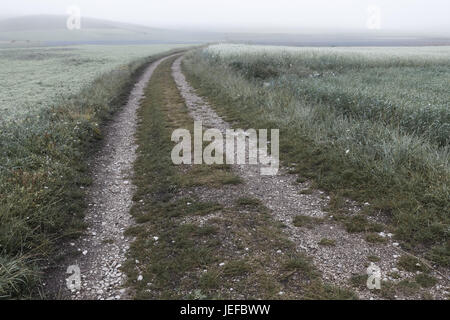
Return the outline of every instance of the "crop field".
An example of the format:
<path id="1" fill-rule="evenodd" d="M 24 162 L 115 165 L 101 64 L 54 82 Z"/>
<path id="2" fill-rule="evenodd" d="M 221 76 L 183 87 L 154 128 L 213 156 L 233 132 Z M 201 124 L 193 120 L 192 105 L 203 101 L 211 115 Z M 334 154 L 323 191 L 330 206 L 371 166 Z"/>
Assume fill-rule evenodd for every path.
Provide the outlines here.
<path id="1" fill-rule="evenodd" d="M 280 154 L 286 164 L 295 167 L 294 172 L 314 181 L 314 185 L 333 194 L 330 209 L 338 219 L 345 219 L 346 200 L 351 199 L 368 204 L 363 212 L 389 224 L 397 238 L 405 242 L 409 249 L 424 255 L 435 263 L 448 267 L 450 263 L 450 95 L 449 90 L 450 68 L 450 47 L 390 48 L 299 48 L 220 44 L 197 50 L 186 59 L 183 67 L 192 83 L 217 106 L 223 116 L 244 128 L 280 128 Z"/>
<path id="2" fill-rule="evenodd" d="M 9 297 L 19 294 L 26 295 L 39 274 L 38 265 L 53 252 L 54 245 L 62 237 L 74 237 L 83 231 L 84 187 L 91 184 L 85 161 L 94 143 L 102 137 L 103 124 L 123 103 L 143 67 L 167 52 L 179 50 L 184 46 L 174 45 L 151 45 L 145 46 L 86 46 L 57 48 L 9 49 L 0 50 L 0 87 L 0 108 L 1 112 L 0 131 L 0 297 Z"/>
<path id="3" fill-rule="evenodd" d="M 0 81 L 0 122 L 8 120 L 16 120 L 31 112 L 35 112 L 55 105 L 68 96 L 75 95 L 101 75 L 126 65 L 136 60 L 179 47 L 178 45 L 136 45 L 134 46 L 83 46 L 31 48 L 0 49 L 1 76 Z"/>

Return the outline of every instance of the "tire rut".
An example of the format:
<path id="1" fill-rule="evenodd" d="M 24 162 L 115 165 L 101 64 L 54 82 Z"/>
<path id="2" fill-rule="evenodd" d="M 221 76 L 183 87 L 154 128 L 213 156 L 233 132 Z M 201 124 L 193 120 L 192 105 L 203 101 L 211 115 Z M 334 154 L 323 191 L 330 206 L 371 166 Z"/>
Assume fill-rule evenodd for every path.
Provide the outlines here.
<path id="1" fill-rule="evenodd" d="M 245 195 L 259 199 L 266 207 L 270 209 L 275 219 L 286 225 L 286 233 L 295 244 L 299 252 L 303 252 L 311 256 L 316 266 L 321 272 L 324 282 L 350 288 L 349 282 L 352 276 L 365 274 L 368 266 L 368 256 L 377 256 L 381 260 L 375 264 L 381 269 L 382 287 L 385 280 L 396 283 L 402 280 L 414 278 L 416 273 L 397 270 L 398 259 L 405 253 L 386 231 L 386 244 L 371 244 L 366 241 L 363 234 L 348 233 L 341 224 L 334 221 L 323 209 L 328 203 L 330 198 L 323 192 L 317 191 L 311 194 L 300 194 L 301 190 L 309 186 L 308 182 L 300 184 L 296 182 L 298 175 L 290 174 L 288 168 L 280 167 L 279 173 L 274 176 L 261 176 L 259 165 L 233 165 L 233 171 L 244 180 L 243 185 L 236 188 L 224 188 L 218 196 L 217 190 L 206 188 L 199 188 L 196 193 L 203 199 L 209 200 L 213 199 L 225 205 L 231 201 Z M 181 69 L 182 57 L 176 59 L 172 67 L 172 75 L 192 117 L 196 121 L 202 121 L 205 127 L 217 128 L 225 135 L 225 130 L 231 128 L 230 124 L 223 120 L 203 98 L 197 95 L 195 91 L 186 80 Z M 449 290 L 447 285 L 448 277 L 448 272 L 442 273 L 434 270 L 430 273 L 437 278 L 439 283 L 427 291 L 432 296 L 437 299 L 445 299 Z M 316 225 L 311 229 L 294 227 L 293 218 L 300 215 L 319 218 L 323 218 L 324 222 Z M 355 289 L 362 299 L 380 299 L 379 295 L 367 289 Z M 324 246 L 319 244 L 323 238 L 335 241 L 335 246 Z M 395 299 L 420 299 L 420 296 L 409 296 L 397 295 Z M 389 276 L 393 272 L 400 274 L 400 279 L 395 279 Z"/>
<path id="2" fill-rule="evenodd" d="M 125 274 L 121 271 L 121 267 L 126 258 L 126 254 L 133 239 L 124 236 L 124 231 L 134 223 L 130 211 L 133 202 L 132 198 L 135 188 L 131 181 L 137 146 L 134 137 L 137 125 L 137 110 L 144 95 L 144 91 L 158 65 L 172 56 L 168 56 L 150 64 L 136 83 L 130 94 L 127 102 L 121 110 L 117 112 L 107 129 L 100 149 L 89 162 L 89 166 L 92 177 L 92 184 L 87 191 L 87 200 L 88 206 L 85 216 L 85 222 L 88 226 L 86 232 L 77 240 L 64 245 L 63 251 L 76 253 L 69 255 L 59 267 L 56 275 L 52 275 L 53 281 L 58 283 L 48 284 L 59 298 L 79 300 L 111 300 L 128 299 L 131 295 L 123 286 L 126 280 Z M 66 280 L 71 274 L 64 273 L 70 265 L 79 267 L 81 278 L 81 288 L 69 290 L 66 286 Z"/>

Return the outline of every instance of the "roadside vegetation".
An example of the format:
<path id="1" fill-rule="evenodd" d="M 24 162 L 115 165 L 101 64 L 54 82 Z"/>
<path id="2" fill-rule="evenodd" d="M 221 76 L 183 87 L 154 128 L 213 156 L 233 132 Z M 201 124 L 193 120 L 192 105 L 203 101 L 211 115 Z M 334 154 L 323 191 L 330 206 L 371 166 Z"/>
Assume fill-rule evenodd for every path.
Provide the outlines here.
<path id="1" fill-rule="evenodd" d="M 241 45 L 214 45 L 189 54 L 184 61 L 183 67 L 191 83 L 217 107 L 217 111 L 236 127 L 251 128 L 280 128 L 281 159 L 290 167 L 296 168 L 291 171 L 314 181 L 314 185 L 330 193 L 332 200 L 331 208 L 350 230 L 357 229 L 369 214 L 389 225 L 403 244 L 404 248 L 425 256 L 436 264 L 446 267 L 450 266 L 450 190 L 449 186 L 450 170 L 450 116 L 448 82 L 450 75 L 450 47 L 424 48 L 365 48 L 325 49 L 245 46 Z M 346 197 L 364 204 L 363 209 L 356 217 L 346 217 Z M 364 223 L 365 231 L 379 232 L 377 225 Z M 367 241 L 376 242 L 381 240 L 374 234 L 370 234 Z M 309 224 L 299 219 L 297 224 Z"/>
<path id="2" fill-rule="evenodd" d="M 0 79 L 0 123 L 9 120 L 16 122 L 25 117 L 30 117 L 41 111 L 67 102 L 67 97 L 76 95 L 88 87 L 103 74 L 122 68 L 126 69 L 128 64 L 143 58 L 176 48 L 182 48 L 184 45 L 132 45 L 128 46 L 122 45 L 113 46 L 97 45 L 87 45 L 83 46 L 44 47 L 0 49 L 0 71 L 2 75 Z"/>
<path id="3" fill-rule="evenodd" d="M 84 188 L 89 185 L 90 181 L 86 160 L 98 140 L 102 138 L 102 125 L 125 101 L 132 86 L 144 67 L 169 48 L 157 47 L 147 55 L 141 52 L 142 56 L 127 63 L 109 66 L 110 70 L 94 77 L 95 73 L 105 69 L 92 69 L 89 75 L 84 80 L 92 79 L 81 86 L 79 91 L 67 95 L 56 100 L 40 100 L 42 106 L 32 111 L 22 112 L 18 115 L 0 123 L 0 297 L 9 298 L 18 296 L 25 297 L 30 295 L 41 274 L 39 267 L 54 256 L 55 244 L 69 237 L 75 237 L 83 230 Z M 7 64 L 2 64 L 2 70 L 13 64 L 14 57 L 18 60 L 32 59 L 31 65 L 37 60 L 47 59 L 46 53 L 28 58 L 27 54 L 36 55 L 33 50 L 13 53 L 9 51 L 0 51 L 1 59 L 6 59 Z M 46 68 L 40 70 L 37 63 L 34 72 L 45 77 Z M 20 72 L 1 81 L 10 81 L 12 76 L 20 80 Z M 79 66 L 83 64 L 88 57 L 79 59 Z M 70 68 L 77 70 L 77 63 Z M 59 75 L 60 79 L 71 75 Z M 69 80 L 68 87 L 74 83 Z"/>
<path id="4" fill-rule="evenodd" d="M 174 166 L 170 157 L 173 146 L 171 135 L 174 129 L 186 128 L 192 131 L 193 122 L 171 75 L 171 66 L 175 57 L 164 62 L 155 70 L 146 92 L 146 97 L 139 111 L 139 124 L 137 133 L 138 155 L 134 168 L 135 174 L 134 183 L 137 187 L 132 213 L 138 223 L 128 230 L 127 235 L 136 237 L 128 253 L 128 259 L 123 268 L 128 277 L 127 285 L 133 290 L 136 299 L 353 299 L 357 296 L 351 291 L 324 284 L 309 258 L 297 252 L 294 245 L 283 232 L 283 225 L 273 220 L 269 211 L 260 201 L 240 192 L 231 192 L 234 188 L 238 190 L 241 181 L 227 165 Z M 204 190 L 214 190 L 212 198 L 201 199 Z M 226 205 L 218 202 L 226 197 Z"/>

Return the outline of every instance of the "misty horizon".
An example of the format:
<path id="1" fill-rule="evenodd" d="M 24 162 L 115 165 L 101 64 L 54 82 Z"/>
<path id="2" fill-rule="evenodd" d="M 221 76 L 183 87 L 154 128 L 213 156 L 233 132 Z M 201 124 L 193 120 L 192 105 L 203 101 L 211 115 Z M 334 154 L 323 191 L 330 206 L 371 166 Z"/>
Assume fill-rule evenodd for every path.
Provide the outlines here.
<path id="1" fill-rule="evenodd" d="M 228 1 L 210 1 L 198 0 L 186 2 L 177 0 L 163 1 L 147 1 L 135 0 L 123 1 L 87 0 L 71 1 L 62 0 L 57 3 L 46 0 L 39 1 L 19 0 L 11 4 L 2 4 L 0 18 L 9 18 L 32 15 L 67 15 L 67 7 L 76 6 L 80 8 L 82 18 L 98 19 L 139 25 L 154 28 L 193 31 L 275 33 L 344 33 L 352 33 L 369 32 L 383 34 L 393 33 L 408 34 L 450 34 L 450 21 L 447 16 L 450 11 L 450 4 L 442 0 L 420 1 L 408 1 L 402 0 L 391 3 L 385 0 L 363 1 L 344 0 L 332 1 L 322 0 L 313 2 L 309 1 L 247 1 L 243 3 L 234 0 Z M 369 30 L 366 23 L 370 16 L 369 7 L 375 7 L 379 12 L 380 21 L 378 30 Z"/>

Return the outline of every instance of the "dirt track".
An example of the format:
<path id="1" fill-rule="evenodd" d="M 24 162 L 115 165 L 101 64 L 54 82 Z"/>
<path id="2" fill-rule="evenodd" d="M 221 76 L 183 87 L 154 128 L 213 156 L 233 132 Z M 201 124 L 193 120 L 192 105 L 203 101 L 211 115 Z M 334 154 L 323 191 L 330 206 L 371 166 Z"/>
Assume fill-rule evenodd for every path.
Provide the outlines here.
<path id="1" fill-rule="evenodd" d="M 93 158 L 89 164 L 93 182 L 87 191 L 87 198 L 88 208 L 85 221 L 88 225 L 87 231 L 81 238 L 67 244 L 67 251 L 78 251 L 75 257 L 70 256 L 59 267 L 55 274 L 56 279 L 52 285 L 58 298 L 86 300 L 107 299 L 128 299 L 128 293 L 122 287 L 125 280 L 125 276 L 120 269 L 132 239 L 125 237 L 124 232 L 132 223 L 132 218 L 129 212 L 132 205 L 133 186 L 131 182 L 133 164 L 135 160 L 137 147 L 134 137 L 136 130 L 136 112 L 140 105 L 140 101 L 144 96 L 144 91 L 154 71 L 167 57 L 154 62 L 148 67 L 135 85 L 126 104 L 115 116 L 109 125 L 101 148 Z M 81 289 L 69 292 L 66 286 L 66 278 L 71 275 L 65 273 L 70 264 L 79 266 L 81 273 Z"/>
<path id="2" fill-rule="evenodd" d="M 303 252 L 312 257 L 315 265 L 322 273 L 325 282 L 348 287 L 350 278 L 354 275 L 365 275 L 367 270 L 368 256 L 377 256 L 381 260 L 375 264 L 381 269 L 381 280 L 398 282 L 405 279 L 414 278 L 415 273 L 397 270 L 397 261 L 404 253 L 388 232 L 384 232 L 386 243 L 378 244 L 369 243 L 365 240 L 364 235 L 347 232 L 342 225 L 334 221 L 323 209 L 327 205 L 329 198 L 322 191 L 316 191 L 312 194 L 301 194 L 301 190 L 310 187 L 308 182 L 301 184 L 296 182 L 298 176 L 288 173 L 288 168 L 281 168 L 278 174 L 274 176 L 260 176 L 260 167 L 253 165 L 234 165 L 233 170 L 245 181 L 244 186 L 236 190 L 229 189 L 217 195 L 217 191 L 205 188 L 197 193 L 203 200 L 216 201 L 226 205 L 232 197 L 236 198 L 235 192 L 260 199 L 265 206 L 271 210 L 274 218 L 287 226 L 286 231 L 292 241 L 296 244 L 298 251 Z M 224 133 L 231 126 L 219 116 L 204 99 L 198 96 L 186 80 L 181 69 L 182 56 L 175 61 L 172 68 L 173 76 L 178 87 L 194 120 L 203 122 L 204 126 L 220 129 Z M 446 279 L 434 270 L 433 275 L 439 280 L 439 284 L 428 291 L 436 299 L 445 299 L 448 289 Z M 299 215 L 324 219 L 322 223 L 316 225 L 312 228 L 299 228 L 294 226 L 293 219 Z M 357 290 L 361 299 L 379 299 L 379 296 L 367 290 Z M 328 246 L 319 244 L 323 238 L 335 241 L 335 245 Z M 388 275 L 393 272 L 399 273 L 401 278 L 395 279 Z M 361 209 L 355 206 L 354 213 Z M 408 298 L 421 298 L 420 296 L 412 297 Z M 407 297 L 398 296 L 399 299 Z"/>
<path id="3" fill-rule="evenodd" d="M 132 205 L 133 186 L 131 182 L 133 162 L 136 158 L 136 146 L 134 136 L 136 129 L 136 111 L 153 72 L 166 57 L 151 64 L 136 84 L 126 105 L 114 118 L 105 136 L 104 144 L 90 164 L 93 182 L 88 191 L 88 200 L 89 207 L 86 213 L 87 232 L 80 239 L 68 244 L 68 250 L 75 249 L 79 254 L 70 261 L 65 261 L 60 267 L 56 281 L 60 292 L 60 296 L 71 299 L 126 299 L 131 298 L 123 285 L 126 278 L 121 270 L 131 239 L 125 237 L 124 232 L 133 222 L 129 211 Z M 325 282 L 348 287 L 349 280 L 353 275 L 365 274 L 367 267 L 367 257 L 372 255 L 381 258 L 377 264 L 381 269 L 383 280 L 397 281 L 414 277 L 414 273 L 396 270 L 398 259 L 404 253 L 385 231 L 387 243 L 373 244 L 367 242 L 362 235 L 348 232 L 323 210 L 329 199 L 322 191 L 316 191 L 311 194 L 301 194 L 301 190 L 308 187 L 308 183 L 296 184 L 297 176 L 288 173 L 288 168 L 282 168 L 277 176 L 260 176 L 259 166 L 241 165 L 234 165 L 232 170 L 244 180 L 244 184 L 238 188 L 224 188 L 218 195 L 217 190 L 205 188 L 198 190 L 197 194 L 204 200 L 221 202 L 226 207 L 230 198 L 235 198 L 243 194 L 259 199 L 272 213 L 275 219 L 285 224 L 288 236 L 296 245 L 298 251 L 303 252 L 312 257 L 315 265 L 321 271 Z M 172 75 L 191 115 L 194 120 L 203 121 L 204 126 L 217 128 L 223 131 L 231 127 L 224 121 L 203 98 L 199 97 L 188 83 L 181 70 L 182 56 L 173 63 Z M 68 291 L 64 281 L 69 275 L 64 272 L 69 265 L 79 265 L 81 272 L 82 283 L 81 290 Z M 324 222 L 311 228 L 298 228 L 293 225 L 293 218 L 299 215 L 322 218 Z M 439 284 L 428 291 L 435 298 L 444 299 L 448 290 L 445 277 L 433 270 L 432 274 L 439 280 Z M 378 299 L 379 295 L 374 294 L 368 290 L 357 290 L 362 299 Z M 320 241 L 325 238 L 336 241 L 334 246 L 319 245 Z M 394 271 L 402 275 L 400 279 L 390 278 L 389 273 Z"/>

